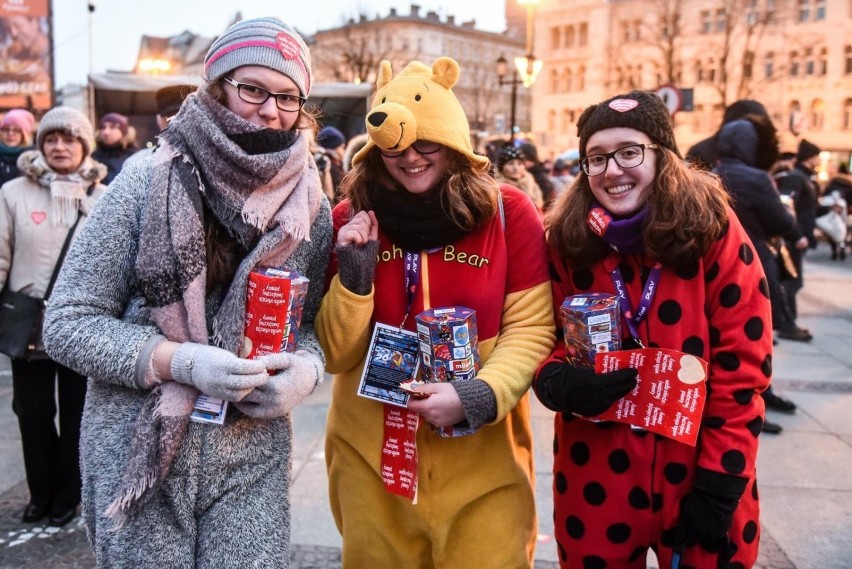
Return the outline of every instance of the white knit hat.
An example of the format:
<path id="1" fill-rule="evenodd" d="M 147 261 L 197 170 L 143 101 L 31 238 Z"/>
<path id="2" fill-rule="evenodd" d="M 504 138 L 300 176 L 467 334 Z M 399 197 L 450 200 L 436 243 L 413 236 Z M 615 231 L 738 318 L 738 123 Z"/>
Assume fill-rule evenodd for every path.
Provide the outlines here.
<path id="1" fill-rule="evenodd" d="M 60 106 L 52 109 L 43 116 L 39 124 L 36 139 L 36 147 L 42 152 L 45 135 L 51 132 L 61 130 L 69 133 L 80 140 L 84 148 L 84 157 L 88 157 L 95 148 L 94 132 L 90 121 L 82 112 L 71 107 Z"/>
<path id="2" fill-rule="evenodd" d="M 311 60 L 309 49 L 299 34 L 291 27 L 276 18 L 265 17 L 244 20 L 234 24 L 210 46 L 204 62 L 206 79 L 211 82 L 215 81 L 241 66 L 254 65 L 266 67 L 282 73 L 294 81 L 303 97 L 308 97 L 312 83 Z"/>

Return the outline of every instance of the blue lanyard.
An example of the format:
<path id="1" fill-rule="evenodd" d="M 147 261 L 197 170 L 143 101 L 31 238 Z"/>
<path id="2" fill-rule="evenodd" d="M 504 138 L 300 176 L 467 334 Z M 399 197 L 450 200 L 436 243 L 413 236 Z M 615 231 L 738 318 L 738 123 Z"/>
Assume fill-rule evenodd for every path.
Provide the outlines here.
<path id="1" fill-rule="evenodd" d="M 618 295 L 618 299 L 622 314 L 632 336 L 639 346 L 645 347 L 639 336 L 637 327 L 646 317 L 651 306 L 661 277 L 662 269 L 661 263 L 656 263 L 651 270 L 646 283 L 635 314 L 633 312 L 633 307 L 622 275 L 617 265 L 610 273 L 612 281 Z"/>

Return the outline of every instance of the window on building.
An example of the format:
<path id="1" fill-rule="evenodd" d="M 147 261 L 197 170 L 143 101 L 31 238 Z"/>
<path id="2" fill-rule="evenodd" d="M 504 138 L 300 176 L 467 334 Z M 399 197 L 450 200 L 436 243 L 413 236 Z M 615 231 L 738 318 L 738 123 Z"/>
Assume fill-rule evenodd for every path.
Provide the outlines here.
<path id="1" fill-rule="evenodd" d="M 586 46 L 588 43 L 588 27 L 587 23 L 580 23 L 579 27 L 578 42 L 578 46 Z"/>
<path id="2" fill-rule="evenodd" d="M 643 83 L 643 68 L 642 64 L 639 64 L 636 69 L 633 81 L 632 86 L 637 88 L 641 88 Z"/>
<path id="3" fill-rule="evenodd" d="M 806 48 L 804 55 L 804 74 L 807 76 L 813 75 L 815 71 L 815 65 L 812 48 Z"/>
<path id="4" fill-rule="evenodd" d="M 573 113 L 567 109 L 563 109 L 562 112 L 560 129 L 563 133 L 570 132 L 571 128 L 573 125 Z"/>
<path id="5" fill-rule="evenodd" d="M 820 51 L 819 62 L 819 72 L 818 70 L 819 75 L 823 76 L 827 75 L 827 69 L 828 61 L 827 52 L 827 48 L 823 47 Z"/>
<path id="6" fill-rule="evenodd" d="M 826 0 L 815 0 L 814 20 L 821 21 L 825 20 L 826 12 Z"/>
<path id="7" fill-rule="evenodd" d="M 565 26 L 562 30 L 562 46 L 570 48 L 574 46 L 574 26 Z"/>
<path id="8" fill-rule="evenodd" d="M 557 115 L 556 110 L 550 109 L 547 114 L 547 123 L 549 132 L 556 132 L 556 125 Z"/>
<path id="9" fill-rule="evenodd" d="M 567 68 L 564 74 L 564 86 L 565 92 L 571 92 L 573 89 L 573 73 L 571 69 Z"/>
<path id="10" fill-rule="evenodd" d="M 558 70 L 554 69 L 550 69 L 550 93 L 559 93 L 559 75 Z"/>
<path id="11" fill-rule="evenodd" d="M 620 35 L 622 39 L 622 43 L 629 43 L 631 38 L 630 37 L 630 26 L 628 21 L 624 21 L 620 23 Z"/>
<path id="12" fill-rule="evenodd" d="M 550 29 L 551 49 L 558 49 L 562 47 L 561 42 L 561 27 L 553 27 Z"/>
<path id="13" fill-rule="evenodd" d="M 810 19 L 810 0 L 798 0 L 798 22 L 808 22 Z"/>
<path id="14" fill-rule="evenodd" d="M 724 32 L 726 28 L 726 13 L 724 9 L 716 9 L 716 19 L 715 32 Z"/>
<path id="15" fill-rule="evenodd" d="M 707 65 L 706 72 L 706 79 L 711 82 L 715 82 L 716 78 L 716 64 L 714 58 L 710 58 Z"/>
<path id="16" fill-rule="evenodd" d="M 578 70 L 577 74 L 575 78 L 575 84 L 577 91 L 585 91 L 585 66 L 580 66 Z"/>
<path id="17" fill-rule="evenodd" d="M 640 20 L 634 20 L 632 27 L 633 32 L 632 36 L 634 41 L 641 41 L 641 27 L 642 25 Z"/>
<path id="18" fill-rule="evenodd" d="M 844 101 L 843 110 L 843 118 L 842 120 L 843 130 L 852 130 L 852 98 L 848 98 Z"/>
<path id="19" fill-rule="evenodd" d="M 789 120 L 788 124 L 791 131 L 794 135 L 798 135 L 804 128 L 804 122 L 801 110 L 801 106 L 799 102 L 794 100 L 789 103 Z"/>
<path id="20" fill-rule="evenodd" d="M 746 8 L 746 23 L 747 27 L 751 27 L 756 25 L 758 21 L 759 14 L 758 9 L 758 0 L 748 0 Z"/>
<path id="21" fill-rule="evenodd" d="M 676 83 L 683 83 L 683 62 L 679 61 L 675 63 L 674 75 Z"/>
<path id="22" fill-rule="evenodd" d="M 712 18 L 710 10 L 703 10 L 701 13 L 701 34 L 708 34 L 712 32 Z"/>
<path id="23" fill-rule="evenodd" d="M 773 77 L 774 70 L 774 55 L 772 52 L 768 52 L 764 58 L 764 77 L 768 79 Z"/>
<path id="24" fill-rule="evenodd" d="M 704 80 L 704 69 L 701 60 L 697 60 L 694 65 L 695 70 L 696 82 L 700 82 Z"/>
<path id="25" fill-rule="evenodd" d="M 822 130 L 824 125 L 825 102 L 821 99 L 815 99 L 811 105 L 810 121 L 812 130 Z"/>
<path id="26" fill-rule="evenodd" d="M 790 54 L 789 66 L 790 72 L 790 76 L 795 77 L 799 75 L 799 59 L 798 52 L 792 51 Z"/>
<path id="27" fill-rule="evenodd" d="M 845 69 L 844 74 L 852 74 L 852 45 L 846 45 L 845 48 Z"/>
<path id="28" fill-rule="evenodd" d="M 754 59 L 755 55 L 753 51 L 748 50 L 743 54 L 742 63 L 742 69 L 743 77 L 747 79 L 751 78 L 753 74 L 753 67 Z"/>

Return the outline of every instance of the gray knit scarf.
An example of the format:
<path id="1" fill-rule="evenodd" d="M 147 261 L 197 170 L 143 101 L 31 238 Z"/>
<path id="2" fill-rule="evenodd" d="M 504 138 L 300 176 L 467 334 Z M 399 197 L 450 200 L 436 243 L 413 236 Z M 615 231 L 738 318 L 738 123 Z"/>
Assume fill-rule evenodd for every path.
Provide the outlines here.
<path id="1" fill-rule="evenodd" d="M 212 343 L 236 354 L 242 341 L 248 276 L 257 265 L 282 266 L 300 243 L 308 239 L 311 226 L 317 215 L 323 195 L 315 165 L 309 152 L 306 137 L 297 132 L 272 131 L 248 123 L 201 90 L 190 96 L 162 136 L 155 154 L 149 200 L 142 215 L 136 269 L 141 293 L 151 310 L 152 319 L 168 339 L 178 342 Z M 105 512 L 120 527 L 128 517 L 138 512 L 160 487 L 182 442 L 198 390 L 167 380 L 151 391 L 137 418 L 129 459 L 118 495 Z M 206 292 L 206 256 L 203 203 L 232 236 L 245 245 L 256 243 L 240 265 L 213 319 L 212 333 L 208 333 L 205 305 Z M 275 143 L 264 152 L 258 148 L 257 140 Z"/>

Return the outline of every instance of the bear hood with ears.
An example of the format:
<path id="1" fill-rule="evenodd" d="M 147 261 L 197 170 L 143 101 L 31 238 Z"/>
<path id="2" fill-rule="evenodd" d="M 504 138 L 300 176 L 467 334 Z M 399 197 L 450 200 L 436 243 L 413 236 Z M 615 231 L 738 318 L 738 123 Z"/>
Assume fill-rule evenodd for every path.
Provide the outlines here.
<path id="1" fill-rule="evenodd" d="M 465 113 L 451 89 L 457 82 L 460 72 L 459 64 L 450 57 L 438 57 L 430 67 L 418 61 L 412 61 L 393 79 L 390 61 L 382 61 L 377 82 L 377 92 L 371 108 L 366 117 L 366 126 L 369 139 L 366 146 L 353 157 L 353 164 L 360 163 L 376 145 L 383 150 L 395 151 L 404 150 L 417 140 L 425 140 L 439 143 L 457 151 L 475 163 L 488 164 L 487 157 L 474 154 L 471 144 L 469 126 Z"/>

